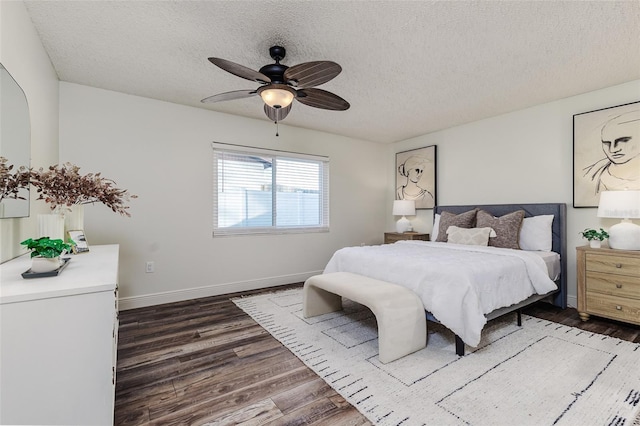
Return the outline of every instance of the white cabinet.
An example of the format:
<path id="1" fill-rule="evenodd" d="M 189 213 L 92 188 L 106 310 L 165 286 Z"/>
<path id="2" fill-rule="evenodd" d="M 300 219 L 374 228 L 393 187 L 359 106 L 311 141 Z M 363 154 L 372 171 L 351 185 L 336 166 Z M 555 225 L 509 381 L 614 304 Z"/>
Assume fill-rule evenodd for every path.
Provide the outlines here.
<path id="1" fill-rule="evenodd" d="M 117 335 L 118 321 L 117 317 L 118 245 L 90 246 L 90 252 L 75 255 L 59 276 L 24 280 L 20 274 L 30 268 L 29 256 L 25 255 L 0 265 L 0 424 L 112 425 L 113 421 Z"/>

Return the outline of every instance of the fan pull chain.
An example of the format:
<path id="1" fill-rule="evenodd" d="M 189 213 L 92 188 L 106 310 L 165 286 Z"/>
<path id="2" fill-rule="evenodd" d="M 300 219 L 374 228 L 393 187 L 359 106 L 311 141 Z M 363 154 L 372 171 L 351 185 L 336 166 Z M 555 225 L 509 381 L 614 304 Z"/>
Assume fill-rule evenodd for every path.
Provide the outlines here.
<path id="1" fill-rule="evenodd" d="M 276 127 L 276 137 L 279 137 L 279 124 L 277 120 L 275 121 Z"/>

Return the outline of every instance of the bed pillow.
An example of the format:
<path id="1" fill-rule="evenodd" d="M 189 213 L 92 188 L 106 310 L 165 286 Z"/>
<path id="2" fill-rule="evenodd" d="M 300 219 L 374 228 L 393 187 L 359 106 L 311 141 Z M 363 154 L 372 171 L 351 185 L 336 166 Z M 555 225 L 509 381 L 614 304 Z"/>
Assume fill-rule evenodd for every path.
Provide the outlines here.
<path id="1" fill-rule="evenodd" d="M 447 229 L 451 226 L 456 226 L 462 228 L 473 228 L 475 223 L 477 209 L 474 209 L 460 214 L 456 214 L 446 211 L 441 213 L 438 231 L 438 235 L 436 241 L 441 242 L 447 242 Z"/>
<path id="2" fill-rule="evenodd" d="M 438 236 L 439 232 L 440 214 L 435 214 L 434 219 L 434 221 L 432 229 L 430 236 L 430 240 L 432 241 L 436 241 Z"/>
<path id="3" fill-rule="evenodd" d="M 497 237 L 495 232 L 491 227 L 477 228 L 462 228 L 455 226 L 450 226 L 447 230 L 448 239 L 446 243 L 487 246 L 490 239 L 490 237 Z"/>
<path id="4" fill-rule="evenodd" d="M 528 217 L 524 218 L 520 232 L 519 239 L 519 245 L 522 250 L 539 251 L 552 251 L 552 226 L 554 215 L 537 215 L 539 216 Z"/>
<path id="5" fill-rule="evenodd" d="M 519 210 L 500 217 L 495 217 L 491 214 L 481 209 L 477 214 L 476 227 L 489 227 L 494 229 L 497 235 L 496 237 L 489 240 L 489 246 L 514 249 L 520 249 L 519 242 L 519 235 L 525 213 L 524 210 Z"/>

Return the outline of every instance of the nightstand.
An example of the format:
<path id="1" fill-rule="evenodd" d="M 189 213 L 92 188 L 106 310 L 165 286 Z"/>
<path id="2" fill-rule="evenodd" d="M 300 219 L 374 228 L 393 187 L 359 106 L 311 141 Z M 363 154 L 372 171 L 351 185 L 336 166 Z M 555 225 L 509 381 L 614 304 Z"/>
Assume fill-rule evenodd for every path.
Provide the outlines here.
<path id="1" fill-rule="evenodd" d="M 399 233 L 395 232 L 384 232 L 384 244 L 394 243 L 401 240 L 420 240 L 429 241 L 429 234 L 424 233 L 412 232 Z"/>
<path id="2" fill-rule="evenodd" d="M 587 246 L 577 247 L 577 294 L 579 315 L 583 321 L 587 321 L 591 314 L 633 324 L 640 325 L 640 251 L 618 250 L 607 248 L 591 248 Z"/>

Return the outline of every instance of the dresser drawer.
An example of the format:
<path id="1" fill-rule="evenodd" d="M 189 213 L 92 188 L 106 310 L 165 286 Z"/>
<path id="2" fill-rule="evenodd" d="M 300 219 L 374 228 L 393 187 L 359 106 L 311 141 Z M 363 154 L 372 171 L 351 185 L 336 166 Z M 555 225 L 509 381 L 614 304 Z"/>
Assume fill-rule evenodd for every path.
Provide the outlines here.
<path id="1" fill-rule="evenodd" d="M 640 324 L 640 300 L 632 299 L 627 299 L 613 296 L 596 293 L 587 293 L 586 297 L 587 311 L 592 314 L 632 323 L 636 324 Z"/>
<path id="2" fill-rule="evenodd" d="M 588 271 L 586 275 L 586 291 L 612 295 L 613 296 L 640 299 L 640 278 L 631 276 L 611 274 L 607 274 L 599 272 L 594 272 Z"/>
<path id="3" fill-rule="evenodd" d="M 616 256 L 604 255 L 596 253 L 586 253 L 586 267 L 587 271 L 592 271 L 613 274 L 618 274 L 630 276 L 634 276 L 640 279 L 640 258 L 634 257 Z"/>

